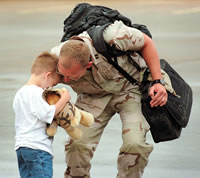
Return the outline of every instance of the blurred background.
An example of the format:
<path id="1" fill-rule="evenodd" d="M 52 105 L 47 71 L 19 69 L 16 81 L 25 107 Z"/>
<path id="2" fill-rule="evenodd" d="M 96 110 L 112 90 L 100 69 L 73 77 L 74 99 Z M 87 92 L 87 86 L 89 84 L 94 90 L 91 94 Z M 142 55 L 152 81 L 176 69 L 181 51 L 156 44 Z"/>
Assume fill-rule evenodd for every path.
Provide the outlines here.
<path id="1" fill-rule="evenodd" d="M 154 151 L 151 155 L 149 164 L 144 173 L 144 178 L 199 178 L 200 172 L 200 131 L 199 127 L 200 123 L 200 61 L 199 57 L 200 45 L 200 0 L 126 0 L 122 1 L 118 0 L 111 0 L 107 1 L 101 0 L 97 1 L 57 0 L 0 0 L 0 85 L 0 100 L 1 104 L 0 109 L 0 178 L 19 178 L 16 156 L 14 149 L 15 140 L 14 119 L 14 113 L 12 107 L 12 103 L 16 90 L 25 84 L 30 75 L 30 69 L 33 59 L 41 52 L 45 50 L 50 51 L 53 46 L 58 45 L 63 34 L 63 22 L 77 3 L 86 2 L 96 5 L 108 6 L 108 7 L 119 10 L 122 14 L 131 18 L 133 22 L 147 25 L 152 33 L 154 41 L 158 50 L 160 57 L 166 59 L 191 86 L 193 90 L 194 98 L 192 112 L 188 126 L 183 130 L 180 138 L 173 141 L 154 144 Z M 112 178 L 116 177 L 117 171 L 116 165 L 117 157 L 121 143 L 121 125 L 119 117 L 115 115 L 105 130 L 103 136 L 92 161 L 91 178 Z M 65 168 L 64 144 L 67 138 L 66 134 L 62 129 L 58 129 L 53 146 L 54 148 L 54 178 L 62 178 Z M 72 101 L 76 101 L 76 94 L 66 86 L 70 90 L 72 97 Z M 153 143 L 150 133 L 147 136 L 148 142 Z"/>

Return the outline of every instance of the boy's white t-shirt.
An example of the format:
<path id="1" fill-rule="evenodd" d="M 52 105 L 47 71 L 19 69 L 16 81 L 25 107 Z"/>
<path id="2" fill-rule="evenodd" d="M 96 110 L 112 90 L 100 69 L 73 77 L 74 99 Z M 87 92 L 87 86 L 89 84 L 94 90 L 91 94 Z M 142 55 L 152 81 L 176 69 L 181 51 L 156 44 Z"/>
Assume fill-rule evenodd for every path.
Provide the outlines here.
<path id="1" fill-rule="evenodd" d="M 46 129 L 47 123 L 51 123 L 54 117 L 55 111 L 55 105 L 49 105 L 42 97 L 43 91 L 45 91 L 41 88 L 35 85 L 25 85 L 17 91 L 13 103 L 13 107 L 15 114 L 15 125 L 16 135 L 15 137 L 16 141 L 15 146 L 15 150 L 16 150 L 20 147 L 26 147 L 34 149 L 39 149 L 48 152 L 53 155 L 52 150 L 52 143 L 53 139 L 49 137 L 46 133 Z"/>

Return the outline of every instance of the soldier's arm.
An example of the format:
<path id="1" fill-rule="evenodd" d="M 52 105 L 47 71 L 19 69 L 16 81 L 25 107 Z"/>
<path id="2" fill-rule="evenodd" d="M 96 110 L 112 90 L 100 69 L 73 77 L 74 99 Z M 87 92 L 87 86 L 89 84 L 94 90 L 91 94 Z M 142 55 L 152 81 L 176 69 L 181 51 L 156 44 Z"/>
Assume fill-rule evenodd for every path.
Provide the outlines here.
<path id="1" fill-rule="evenodd" d="M 159 56 L 154 43 L 153 40 L 146 35 L 144 33 L 144 45 L 141 51 L 141 53 L 149 68 L 150 69 L 153 80 L 161 79 L 163 77 L 161 76 L 160 61 Z M 165 88 L 162 84 L 158 83 L 159 84 L 155 84 L 150 88 L 149 95 L 152 99 L 150 103 L 152 107 L 157 106 L 163 106 L 167 101 L 167 93 Z"/>

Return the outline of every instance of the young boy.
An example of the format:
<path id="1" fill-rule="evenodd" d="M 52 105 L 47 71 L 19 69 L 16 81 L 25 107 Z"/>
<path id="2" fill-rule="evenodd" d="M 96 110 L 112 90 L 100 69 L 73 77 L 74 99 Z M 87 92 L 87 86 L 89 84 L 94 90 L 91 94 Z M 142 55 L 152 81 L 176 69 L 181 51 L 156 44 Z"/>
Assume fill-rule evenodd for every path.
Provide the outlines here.
<path id="1" fill-rule="evenodd" d="M 18 163 L 19 170 L 21 178 L 31 178 L 35 177 L 40 178 L 50 178 L 53 176 L 52 159 L 53 159 L 52 152 L 52 143 L 53 139 L 47 136 L 45 131 L 47 123 L 51 123 L 55 115 L 58 114 L 68 101 L 71 99 L 69 94 L 66 90 L 62 95 L 58 102 L 54 105 L 50 105 L 42 98 L 42 94 L 45 88 L 54 86 L 58 83 L 60 79 L 60 75 L 56 74 L 56 69 L 58 61 L 57 57 L 47 52 L 42 52 L 35 60 L 32 66 L 30 78 L 26 84 L 18 90 L 16 94 L 13 102 L 13 106 L 15 113 L 16 119 L 15 117 L 16 140 L 15 149 L 17 153 Z"/>

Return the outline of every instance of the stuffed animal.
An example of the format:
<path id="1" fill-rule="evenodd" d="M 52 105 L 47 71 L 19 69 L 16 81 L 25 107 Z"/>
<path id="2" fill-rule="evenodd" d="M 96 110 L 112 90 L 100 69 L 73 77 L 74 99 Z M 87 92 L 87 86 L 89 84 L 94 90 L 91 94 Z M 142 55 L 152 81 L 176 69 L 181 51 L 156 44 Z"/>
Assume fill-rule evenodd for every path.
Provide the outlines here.
<path id="1" fill-rule="evenodd" d="M 82 131 L 79 127 L 79 123 L 80 124 L 86 127 L 90 127 L 93 124 L 94 120 L 94 119 L 93 115 L 76 107 L 75 105 L 70 102 L 68 102 L 62 110 L 54 118 L 51 124 L 48 124 L 46 131 L 47 135 L 49 136 L 53 136 L 55 135 L 57 130 L 57 126 L 59 126 L 63 128 L 68 134 L 72 139 L 80 139 L 82 135 Z M 43 98 L 49 103 L 47 104 L 53 105 L 59 100 L 60 96 L 64 90 L 67 90 L 64 88 L 60 88 L 62 89 L 57 88 L 53 89 L 53 88 L 49 89 L 46 89 L 43 93 Z"/>

